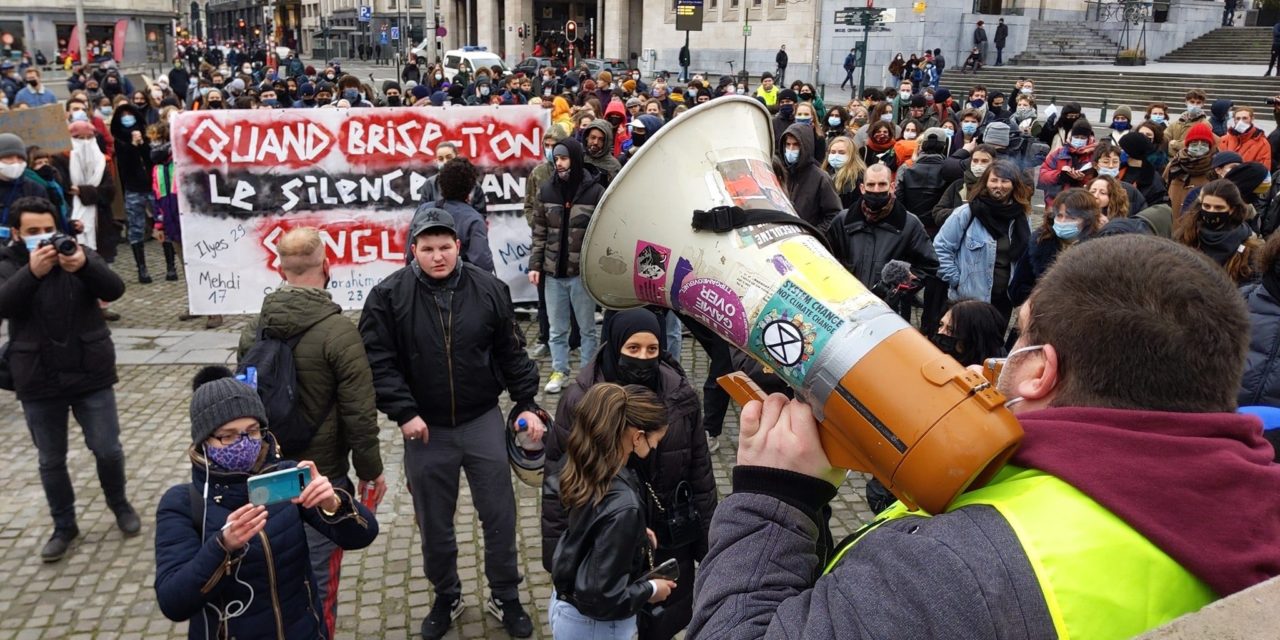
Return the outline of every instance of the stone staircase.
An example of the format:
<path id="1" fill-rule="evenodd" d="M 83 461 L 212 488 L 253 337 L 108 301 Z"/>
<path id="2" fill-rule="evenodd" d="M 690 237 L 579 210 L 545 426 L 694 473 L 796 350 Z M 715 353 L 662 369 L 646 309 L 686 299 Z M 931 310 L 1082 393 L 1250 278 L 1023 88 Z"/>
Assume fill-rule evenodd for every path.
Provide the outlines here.
<path id="1" fill-rule="evenodd" d="M 1104 34 L 1094 30 L 1079 22 L 1057 21 L 1031 22 L 1027 49 L 1008 60 L 1007 64 L 1017 66 L 1065 65 L 1072 64 L 1110 64 L 1114 62 L 1117 45 Z"/>
<path id="2" fill-rule="evenodd" d="M 1226 27 L 1216 29 L 1188 43 L 1159 59 L 1160 62 L 1240 64 L 1268 65 L 1272 38 L 1272 27 Z"/>
<path id="3" fill-rule="evenodd" d="M 1237 104 L 1254 106 L 1262 119 L 1270 119 L 1271 107 L 1265 104 L 1265 98 L 1280 95 L 1280 78 L 1274 76 L 1265 78 L 1223 75 L 1191 76 L 1185 74 L 1133 72 L 1119 68 L 1112 70 L 1047 69 L 1042 67 L 987 67 L 977 74 L 961 76 L 948 69 L 942 84 L 950 87 L 953 93 L 963 93 L 963 89 L 974 84 L 983 84 L 990 91 L 999 90 L 1009 94 L 1018 78 L 1028 77 L 1035 81 L 1038 101 L 1042 107 L 1053 101 L 1059 106 L 1073 100 L 1088 108 L 1101 108 L 1105 102 L 1109 111 L 1122 103 L 1135 109 L 1135 117 L 1151 102 L 1166 102 L 1174 116 L 1182 111 L 1185 91 L 1193 87 L 1203 89 L 1208 94 L 1210 102 L 1219 98 L 1229 98 Z M 1230 66 L 1222 65 L 1221 70 L 1229 73 Z"/>

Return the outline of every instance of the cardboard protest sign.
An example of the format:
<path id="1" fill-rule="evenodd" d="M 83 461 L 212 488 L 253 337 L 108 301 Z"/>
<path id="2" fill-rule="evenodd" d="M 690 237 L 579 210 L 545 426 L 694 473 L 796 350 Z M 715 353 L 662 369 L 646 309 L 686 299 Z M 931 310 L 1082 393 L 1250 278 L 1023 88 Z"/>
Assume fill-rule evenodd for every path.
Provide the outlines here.
<path id="1" fill-rule="evenodd" d="M 60 105 L 47 105 L 37 108 L 18 109 L 0 112 L 0 133 L 13 133 L 19 136 L 28 147 L 37 146 L 44 150 L 58 153 L 69 152 L 71 147 L 66 113 Z"/>
<path id="2" fill-rule="evenodd" d="M 371 287 L 405 264 L 406 235 L 413 211 L 421 204 L 426 183 L 437 171 L 434 149 L 445 140 L 456 143 L 460 154 L 477 166 L 489 213 L 490 242 L 498 276 L 509 284 L 515 302 L 537 299 L 526 278 L 530 231 L 523 215 L 523 201 L 528 173 L 543 160 L 541 140 L 550 123 L 549 112 L 536 106 L 480 106 L 439 108 L 305 109 L 183 112 L 173 119 L 173 140 L 190 310 L 194 314 L 257 313 L 263 297 L 281 284 L 275 247 L 280 235 L 292 227 L 319 226 L 328 252 L 332 278 L 329 289 L 336 302 L 347 309 L 360 309 Z"/>

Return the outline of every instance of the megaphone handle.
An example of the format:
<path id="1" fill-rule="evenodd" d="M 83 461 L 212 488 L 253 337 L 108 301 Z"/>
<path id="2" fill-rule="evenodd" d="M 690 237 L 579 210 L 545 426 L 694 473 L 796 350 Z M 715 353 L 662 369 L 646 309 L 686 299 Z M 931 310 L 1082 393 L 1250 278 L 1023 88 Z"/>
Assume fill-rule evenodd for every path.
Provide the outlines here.
<path id="1" fill-rule="evenodd" d="M 718 377 L 717 382 L 739 406 L 744 406 L 749 402 L 755 400 L 764 401 L 767 395 L 746 373 L 739 371 Z"/>

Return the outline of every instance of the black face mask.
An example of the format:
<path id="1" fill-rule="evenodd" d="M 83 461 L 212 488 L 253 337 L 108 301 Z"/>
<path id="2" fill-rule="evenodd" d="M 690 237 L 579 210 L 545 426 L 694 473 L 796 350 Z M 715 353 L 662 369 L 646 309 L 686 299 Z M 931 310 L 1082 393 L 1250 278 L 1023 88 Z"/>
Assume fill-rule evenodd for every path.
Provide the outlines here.
<path id="1" fill-rule="evenodd" d="M 56 179 L 57 175 L 55 168 L 51 166 L 46 165 L 37 170 L 36 172 L 39 176 L 47 181 L 52 181 Z"/>
<path id="2" fill-rule="evenodd" d="M 26 80 L 26 83 L 33 88 L 38 86 L 39 82 L 38 80 L 34 79 L 28 79 L 30 80 Z"/>
<path id="3" fill-rule="evenodd" d="M 1198 215 L 1198 219 L 1201 226 L 1207 230 L 1216 231 L 1221 231 L 1227 228 L 1230 220 L 1230 214 L 1220 214 L 1201 211 Z"/>
<path id="4" fill-rule="evenodd" d="M 659 370 L 659 358 L 642 359 L 622 354 L 618 358 L 617 367 L 621 383 L 642 385 L 648 388 L 656 390 Z"/>
<path id="5" fill-rule="evenodd" d="M 889 202 L 892 196 L 892 192 L 882 192 L 874 193 L 872 192 L 862 193 L 861 199 L 868 209 L 875 210 L 883 209 Z"/>
<path id="6" fill-rule="evenodd" d="M 389 96 L 386 98 L 387 106 L 395 107 L 401 105 L 402 101 L 400 96 Z"/>
<path id="7" fill-rule="evenodd" d="M 955 337 L 943 334 L 936 334 L 929 339 L 937 348 L 946 354 L 958 359 L 962 356 L 958 346 L 958 342 Z"/>

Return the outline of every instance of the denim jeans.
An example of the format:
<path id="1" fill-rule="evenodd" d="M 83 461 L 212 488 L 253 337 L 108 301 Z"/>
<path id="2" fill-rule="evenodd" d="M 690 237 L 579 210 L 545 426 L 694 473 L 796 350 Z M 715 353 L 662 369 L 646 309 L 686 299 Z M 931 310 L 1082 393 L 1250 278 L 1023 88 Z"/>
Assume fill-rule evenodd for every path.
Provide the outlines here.
<path id="1" fill-rule="evenodd" d="M 113 389 L 108 388 L 75 397 L 43 400 L 23 401 L 22 405 L 29 431 L 38 451 L 38 465 L 42 483 L 56 529 L 62 531 L 76 530 L 75 495 L 66 462 L 68 450 L 68 411 L 72 412 L 82 429 L 86 445 L 95 456 L 97 472 L 108 507 L 114 510 L 127 505 L 125 491 L 126 477 L 116 402 Z"/>
<path id="2" fill-rule="evenodd" d="M 580 276 L 568 278 L 547 277 L 545 296 L 550 328 L 550 344 L 553 371 L 568 375 L 570 371 L 568 362 L 569 352 L 570 311 L 580 321 L 581 345 L 579 350 L 580 366 L 584 366 L 594 357 L 598 344 L 598 332 L 595 320 L 595 302 L 587 292 Z"/>
<path id="3" fill-rule="evenodd" d="M 554 640 L 630 640 L 636 636 L 637 630 L 636 616 L 618 621 L 602 621 L 594 620 L 583 615 L 572 605 L 558 599 L 553 589 L 548 612 L 548 616 Z"/>
<path id="4" fill-rule="evenodd" d="M 664 330 L 666 334 L 666 343 L 667 351 L 675 360 L 679 361 L 681 355 L 683 326 L 675 312 L 670 311 L 665 314 L 665 325 Z"/>
<path id="5" fill-rule="evenodd" d="M 126 215 L 127 233 L 127 239 L 130 244 L 136 244 L 144 241 L 148 207 L 152 198 L 151 194 L 143 192 L 133 192 L 125 190 L 124 195 L 124 206 Z"/>

